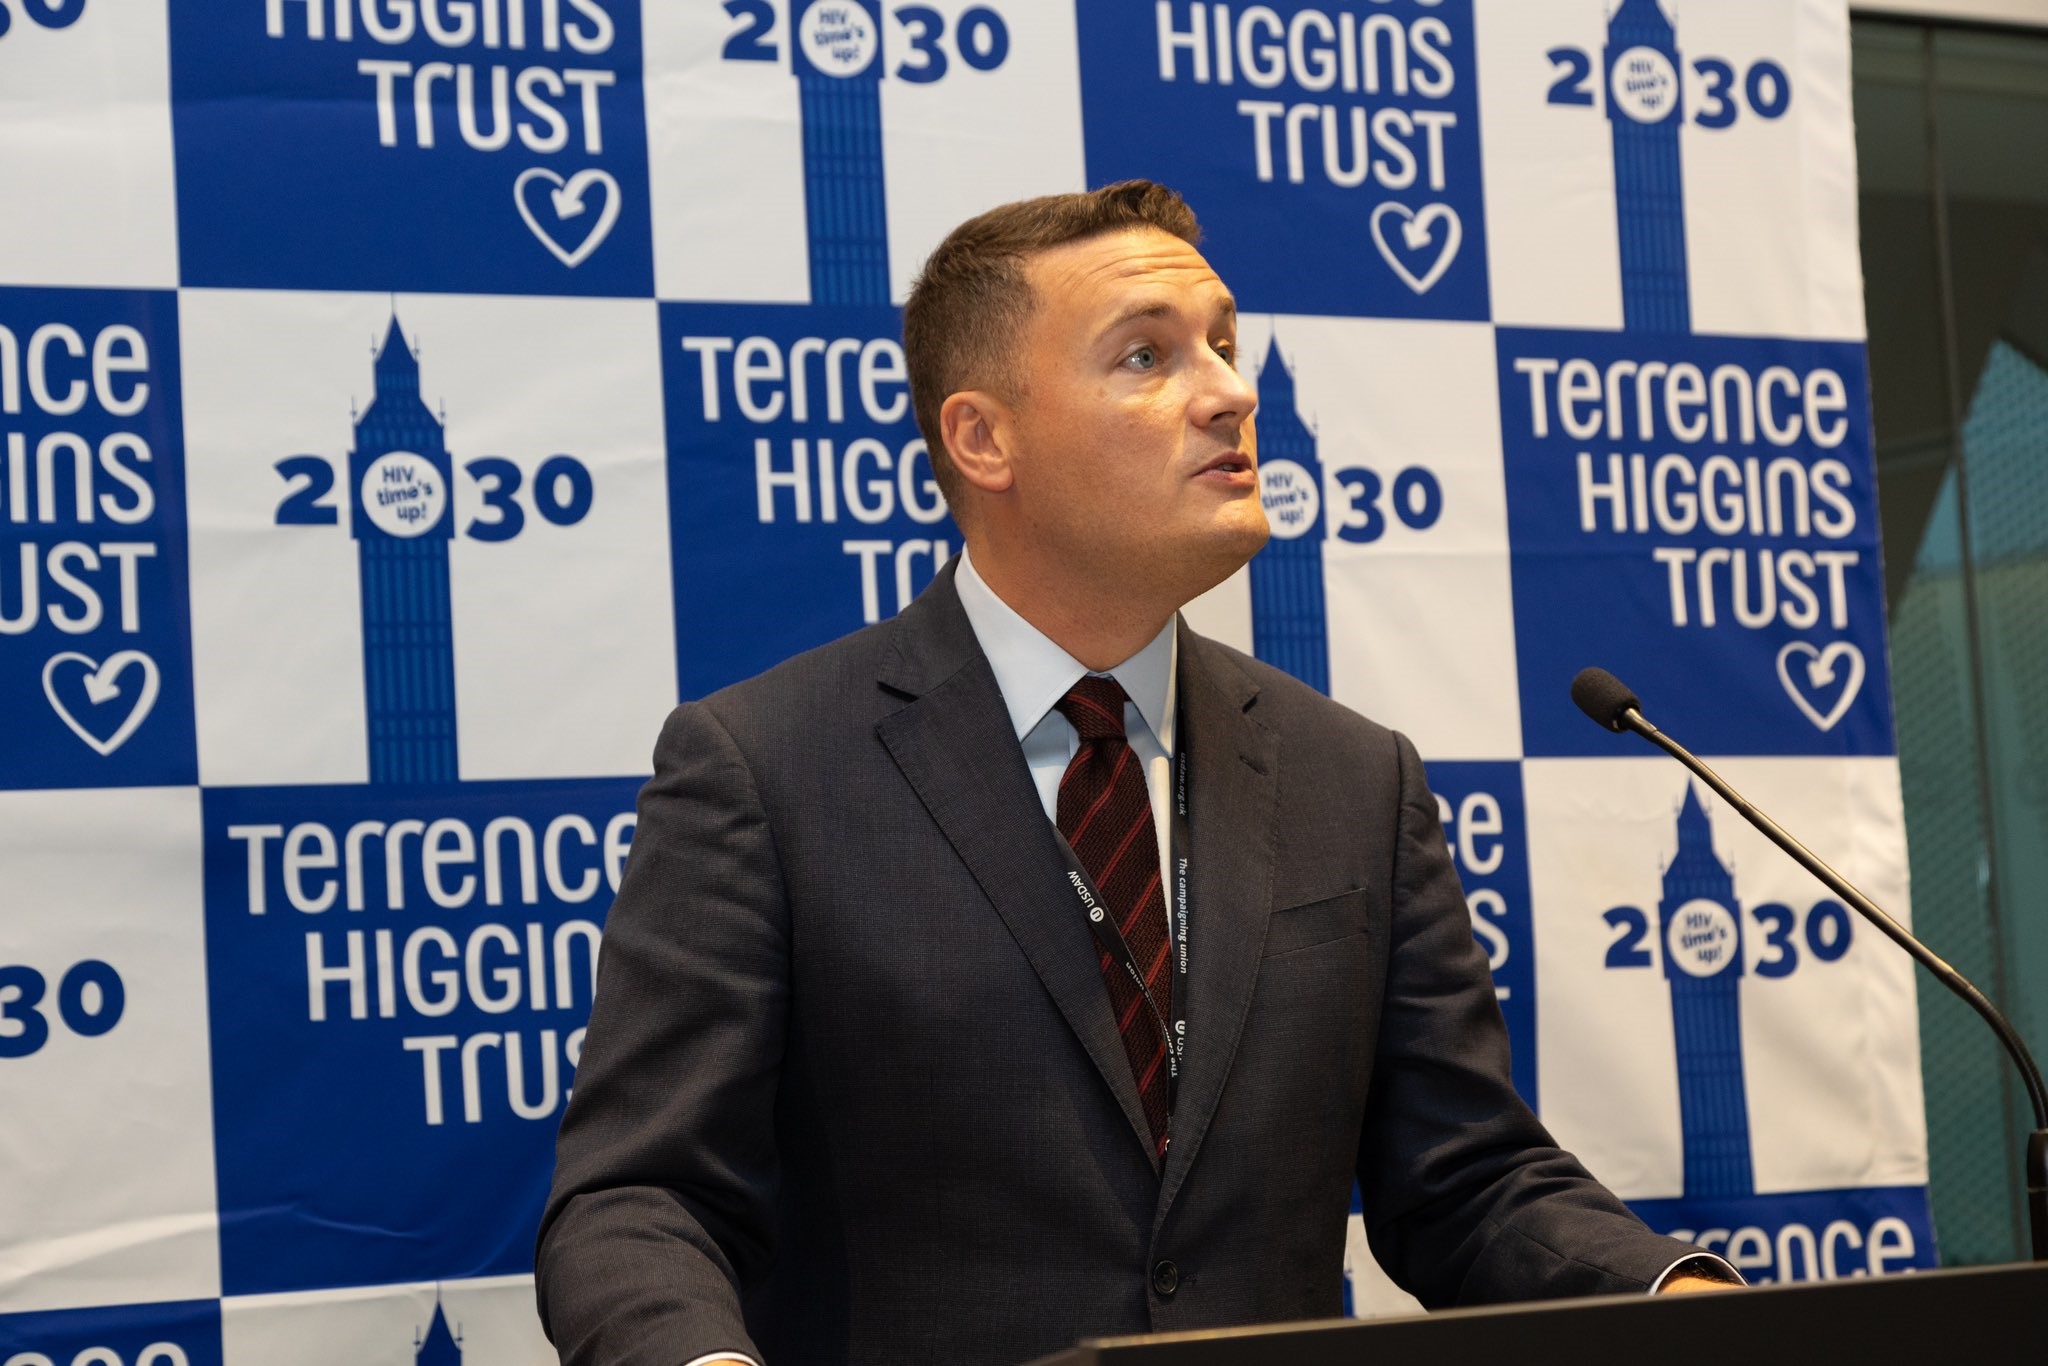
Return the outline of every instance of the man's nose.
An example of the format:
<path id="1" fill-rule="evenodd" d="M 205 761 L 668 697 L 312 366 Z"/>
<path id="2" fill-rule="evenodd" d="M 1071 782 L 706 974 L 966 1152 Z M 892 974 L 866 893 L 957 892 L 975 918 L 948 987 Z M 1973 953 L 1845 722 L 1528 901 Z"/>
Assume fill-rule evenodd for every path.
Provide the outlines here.
<path id="1" fill-rule="evenodd" d="M 1206 426 L 1219 420 L 1241 424 L 1249 420 L 1258 403 L 1256 388 L 1228 359 L 1209 350 L 1200 373 L 1200 389 L 1196 398 L 1194 418 L 1198 425 Z"/>

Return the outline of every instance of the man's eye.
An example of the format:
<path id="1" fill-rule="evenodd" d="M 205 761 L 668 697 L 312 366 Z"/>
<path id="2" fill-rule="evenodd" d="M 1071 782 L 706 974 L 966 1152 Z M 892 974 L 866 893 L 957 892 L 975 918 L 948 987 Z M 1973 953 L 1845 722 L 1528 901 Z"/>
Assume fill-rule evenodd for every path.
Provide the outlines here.
<path id="1" fill-rule="evenodd" d="M 1156 349 L 1150 346 L 1144 346 L 1136 349 L 1125 358 L 1125 364 L 1141 370 L 1148 370 L 1156 366 L 1158 359 Z"/>
<path id="2" fill-rule="evenodd" d="M 1217 342 L 1214 348 L 1221 357 L 1234 368 L 1237 362 L 1237 349 L 1234 341 L 1226 341 Z"/>

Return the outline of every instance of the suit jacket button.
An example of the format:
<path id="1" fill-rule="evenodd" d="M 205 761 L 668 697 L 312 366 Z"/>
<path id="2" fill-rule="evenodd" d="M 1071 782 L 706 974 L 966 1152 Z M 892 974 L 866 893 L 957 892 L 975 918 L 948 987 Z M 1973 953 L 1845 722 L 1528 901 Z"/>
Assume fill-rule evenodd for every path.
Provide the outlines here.
<path id="1" fill-rule="evenodd" d="M 1161 1260 L 1153 1268 L 1151 1282 L 1154 1291 L 1161 1299 L 1171 1299 L 1175 1294 L 1179 1284 L 1179 1270 L 1172 1260 Z"/>

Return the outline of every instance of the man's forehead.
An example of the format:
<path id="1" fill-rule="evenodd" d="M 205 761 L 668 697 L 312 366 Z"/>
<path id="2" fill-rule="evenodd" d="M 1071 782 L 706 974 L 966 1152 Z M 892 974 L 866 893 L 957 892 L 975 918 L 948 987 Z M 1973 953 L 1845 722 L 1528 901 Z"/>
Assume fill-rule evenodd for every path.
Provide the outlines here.
<path id="1" fill-rule="evenodd" d="M 1085 312 L 1119 307 L 1138 295 L 1186 293 L 1203 307 L 1232 307 L 1230 292 L 1195 246 L 1160 229 L 1140 228 L 1097 235 L 1046 250 L 1031 257 L 1028 268 L 1041 301 Z"/>

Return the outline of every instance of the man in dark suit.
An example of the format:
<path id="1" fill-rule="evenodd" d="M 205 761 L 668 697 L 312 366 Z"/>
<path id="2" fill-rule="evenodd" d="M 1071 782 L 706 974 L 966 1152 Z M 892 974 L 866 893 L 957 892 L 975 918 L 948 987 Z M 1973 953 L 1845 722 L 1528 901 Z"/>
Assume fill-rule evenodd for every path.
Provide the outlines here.
<path id="1" fill-rule="evenodd" d="M 541 1234 L 536 1274 L 543 1320 L 567 1364 L 1016 1363 L 1094 1335 L 1331 1316 L 1338 1312 L 1346 1207 L 1356 1177 L 1375 1254 L 1396 1280 L 1432 1305 L 1707 1284 L 1690 1248 L 1652 1234 L 1551 1139 L 1510 1088 L 1506 1034 L 1416 752 L 1404 738 L 1179 623 L 1178 607 L 1240 568 L 1268 535 L 1255 473 L 1254 390 L 1234 368 L 1234 301 L 1197 250 L 1194 217 L 1170 190 L 1139 182 L 1003 207 L 962 226 L 934 253 L 905 311 L 915 411 L 968 548 L 905 613 L 673 713 L 660 739 L 627 873 L 606 929 L 598 989 Z"/>

